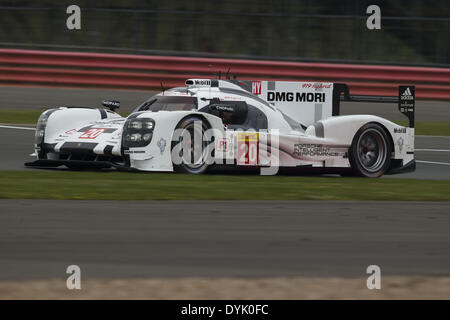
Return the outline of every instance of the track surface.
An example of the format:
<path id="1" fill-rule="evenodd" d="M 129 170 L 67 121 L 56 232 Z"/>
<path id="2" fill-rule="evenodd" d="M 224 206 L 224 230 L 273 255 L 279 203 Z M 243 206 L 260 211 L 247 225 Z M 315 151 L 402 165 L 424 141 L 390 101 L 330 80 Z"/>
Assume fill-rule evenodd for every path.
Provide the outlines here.
<path id="1" fill-rule="evenodd" d="M 80 265 L 84 278 L 168 277 L 177 276 L 346 276 L 365 277 L 367 265 L 380 265 L 383 275 L 450 275 L 450 203 L 352 202 L 301 201 L 254 201 L 152 202 L 0 200 L 0 280 L 63 278 L 68 265 L 75 264 Z"/>
<path id="2" fill-rule="evenodd" d="M 107 89 L 86 89 L 50 88 L 18 86 L 0 86 L 0 108 L 7 109 L 43 109 L 54 106 L 100 106 L 101 101 L 105 99 L 112 99 L 121 101 L 120 112 L 129 112 L 151 97 L 156 92 L 119 90 Z M 407 120 L 404 116 L 400 114 L 395 104 L 373 103 L 348 103 L 342 103 L 341 110 L 341 114 L 374 114 L 392 120 Z M 416 102 L 416 121 L 450 121 L 450 102 L 428 101 L 419 101 Z"/>
<path id="3" fill-rule="evenodd" d="M 35 169 L 28 169 L 23 166 L 24 163 L 33 159 L 29 154 L 33 152 L 34 130 L 28 130 L 5 128 L 0 128 L 0 170 L 37 170 Z M 417 168 L 415 172 L 411 173 L 388 176 L 385 177 L 402 178 L 427 179 L 446 180 L 450 180 L 450 165 L 435 164 L 429 163 L 417 163 Z M 436 137 L 420 136 L 416 138 L 416 148 L 420 150 L 420 148 L 427 149 L 435 149 L 450 150 L 450 137 Z M 426 151 L 416 151 L 416 159 L 426 161 L 450 163 L 450 152 Z"/>

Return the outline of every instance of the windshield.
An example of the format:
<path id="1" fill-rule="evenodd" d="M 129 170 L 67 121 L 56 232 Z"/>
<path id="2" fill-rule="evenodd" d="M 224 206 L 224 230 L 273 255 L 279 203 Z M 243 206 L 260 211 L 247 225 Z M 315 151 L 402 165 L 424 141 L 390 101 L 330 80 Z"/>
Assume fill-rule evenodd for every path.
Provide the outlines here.
<path id="1" fill-rule="evenodd" d="M 163 110 L 164 111 L 172 111 L 189 110 L 196 109 L 197 99 L 193 97 L 179 96 L 155 96 L 150 99 L 138 107 L 134 112 L 139 111 L 150 111 L 154 112 Z"/>

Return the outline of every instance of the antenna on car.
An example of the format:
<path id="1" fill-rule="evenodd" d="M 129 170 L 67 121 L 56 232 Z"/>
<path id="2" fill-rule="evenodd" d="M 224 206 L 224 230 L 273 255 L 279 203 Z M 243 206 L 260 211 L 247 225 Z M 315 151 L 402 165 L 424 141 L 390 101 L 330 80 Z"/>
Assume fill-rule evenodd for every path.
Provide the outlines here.
<path id="1" fill-rule="evenodd" d="M 229 67 L 226 74 L 226 79 L 229 80 L 230 80 L 229 72 L 230 72 L 231 67 Z"/>
<path id="2" fill-rule="evenodd" d="M 165 89 L 163 85 L 163 84 L 162 80 L 160 83 L 163 95 L 164 95 Z"/>
<path id="3" fill-rule="evenodd" d="M 213 76 L 216 77 L 217 76 L 220 80 L 220 74 L 219 74 L 215 72 L 214 73 L 213 66 L 212 64 L 208 64 L 208 67 L 211 68 Z"/>

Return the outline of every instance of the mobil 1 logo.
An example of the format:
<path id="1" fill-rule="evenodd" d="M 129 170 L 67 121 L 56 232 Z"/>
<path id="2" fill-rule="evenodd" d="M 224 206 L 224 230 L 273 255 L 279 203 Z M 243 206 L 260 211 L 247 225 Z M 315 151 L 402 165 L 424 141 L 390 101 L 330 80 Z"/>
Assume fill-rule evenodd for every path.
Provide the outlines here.
<path id="1" fill-rule="evenodd" d="M 411 127 L 414 127 L 414 119 L 415 97 L 415 87 L 413 86 L 399 86 L 398 108 L 400 112 L 407 116 L 409 118 Z"/>

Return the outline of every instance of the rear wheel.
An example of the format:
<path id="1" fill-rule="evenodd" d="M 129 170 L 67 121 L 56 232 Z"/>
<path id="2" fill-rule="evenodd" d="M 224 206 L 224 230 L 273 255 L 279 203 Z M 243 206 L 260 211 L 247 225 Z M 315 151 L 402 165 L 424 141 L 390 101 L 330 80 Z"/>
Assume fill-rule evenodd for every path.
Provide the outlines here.
<path id="1" fill-rule="evenodd" d="M 206 122 L 200 118 L 195 116 L 191 116 L 181 121 L 177 127 L 179 133 L 177 138 L 172 143 L 171 149 L 172 151 L 172 160 L 175 171 L 180 172 L 194 174 L 200 174 L 206 171 L 208 167 L 207 159 L 208 155 L 208 147 L 209 143 L 208 139 L 204 139 L 205 133 L 209 128 Z"/>
<path id="2" fill-rule="evenodd" d="M 387 171 L 390 165 L 392 146 L 388 135 L 383 127 L 375 123 L 369 123 L 361 128 L 356 134 L 353 139 L 351 147 L 349 151 L 349 159 L 353 170 L 357 175 L 365 177 L 380 177 Z"/>

